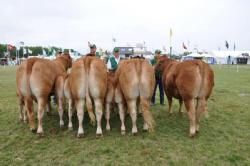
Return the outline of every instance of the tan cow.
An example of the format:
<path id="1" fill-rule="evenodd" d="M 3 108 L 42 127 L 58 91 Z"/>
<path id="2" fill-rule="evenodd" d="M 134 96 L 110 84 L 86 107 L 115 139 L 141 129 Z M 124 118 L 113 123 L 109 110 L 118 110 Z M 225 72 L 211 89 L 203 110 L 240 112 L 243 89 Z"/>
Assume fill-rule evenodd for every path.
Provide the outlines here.
<path id="1" fill-rule="evenodd" d="M 66 74 L 67 68 L 71 67 L 72 61 L 71 57 L 67 54 L 62 54 L 64 55 L 58 57 L 54 60 L 49 60 L 37 58 L 32 58 L 27 60 L 18 67 L 16 74 L 17 91 L 20 103 L 24 103 L 26 109 L 28 113 L 30 128 L 33 131 L 35 131 L 35 127 L 33 109 L 33 100 L 36 100 L 38 104 L 38 126 L 37 133 L 43 136 L 42 120 L 44 112 L 45 107 L 48 102 L 48 98 L 51 92 L 55 91 L 57 96 L 59 108 L 60 122 L 60 126 L 64 124 L 62 117 L 63 115 L 62 100 L 63 102 L 63 81 L 59 76 Z M 20 110 L 22 109 L 22 105 L 20 105 Z"/>
<path id="2" fill-rule="evenodd" d="M 171 112 L 172 106 L 172 97 L 179 99 L 180 107 L 180 111 L 183 100 L 188 114 L 190 122 L 190 129 L 189 133 L 191 137 L 195 135 L 199 130 L 199 123 L 201 114 L 206 111 L 207 107 L 207 101 L 212 91 L 214 84 L 214 75 L 213 71 L 209 65 L 200 60 L 196 60 L 180 62 L 175 61 L 170 59 L 166 56 L 158 57 L 158 62 L 155 69 L 163 72 L 162 79 L 164 87 L 165 92 L 168 99 L 169 105 L 169 112 Z"/>
<path id="3" fill-rule="evenodd" d="M 65 84 L 64 89 L 66 89 L 65 93 L 69 94 L 65 94 L 68 98 L 72 98 L 70 104 L 74 102 L 76 107 L 79 125 L 78 132 L 78 137 L 83 136 L 84 132 L 82 124 L 84 115 L 84 111 L 83 110 L 86 99 L 86 101 L 88 112 L 92 112 L 92 104 L 91 99 L 94 103 L 97 122 L 97 130 L 96 132 L 97 136 L 102 135 L 101 120 L 103 112 L 103 107 L 107 86 L 107 70 L 106 66 L 100 58 L 94 57 L 86 56 L 88 57 L 81 58 L 75 62 L 74 62 L 70 73 Z M 69 110 L 69 118 L 70 120 L 72 115 L 71 110 Z M 94 116 L 90 115 L 90 119 L 94 120 Z M 68 127 L 72 127 L 71 119 Z"/>
<path id="4" fill-rule="evenodd" d="M 142 113 L 144 120 L 143 130 L 153 130 L 154 126 L 154 121 L 150 111 L 149 110 L 151 97 L 152 97 L 153 90 L 155 83 L 154 75 L 154 71 L 152 67 L 146 60 L 142 59 L 131 59 L 129 60 L 125 60 L 120 63 L 118 68 L 116 72 L 115 80 L 115 84 L 117 84 L 115 95 L 117 95 L 115 99 L 119 106 L 119 111 L 121 122 L 121 131 L 123 135 L 125 132 L 124 117 L 125 119 L 125 107 L 122 103 L 123 101 L 122 97 L 124 97 L 130 115 L 132 120 L 132 133 L 134 134 L 138 133 L 136 124 L 137 116 L 137 102 L 141 108 Z"/>
<path id="5" fill-rule="evenodd" d="M 17 87 L 18 87 L 17 90 L 17 94 L 19 106 L 19 117 L 20 121 L 24 121 L 22 122 L 27 123 L 28 119 L 27 118 L 27 110 L 23 109 L 24 105 L 25 105 L 24 101 L 24 97 L 21 93 L 20 91 L 20 87 L 21 83 L 19 83 Z M 22 75 L 26 75 L 25 74 L 26 71 L 21 69 L 21 68 L 26 66 L 29 61 L 29 63 L 33 62 L 33 63 L 38 60 L 39 62 L 40 58 L 32 58 L 22 62 L 17 70 L 19 73 L 17 75 L 17 81 L 18 79 L 20 80 Z M 48 115 L 51 111 L 50 95 L 48 99 L 47 109 L 47 113 Z M 35 100 L 36 102 L 36 99 Z"/>

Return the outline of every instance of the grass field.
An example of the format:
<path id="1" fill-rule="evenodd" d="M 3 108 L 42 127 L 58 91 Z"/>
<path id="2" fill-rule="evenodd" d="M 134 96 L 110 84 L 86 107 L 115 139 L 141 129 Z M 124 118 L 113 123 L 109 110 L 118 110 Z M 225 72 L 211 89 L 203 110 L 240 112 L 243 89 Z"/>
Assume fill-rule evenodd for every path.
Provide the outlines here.
<path id="1" fill-rule="evenodd" d="M 174 102 L 174 112 L 172 116 L 167 113 L 167 105 L 163 106 L 157 105 L 150 107 L 157 125 L 154 133 L 146 133 L 142 132 L 142 116 L 138 121 L 139 133 L 136 137 L 131 135 L 131 122 L 128 116 L 126 120 L 127 133 L 125 137 L 120 135 L 120 124 L 118 116 L 113 113 L 111 117 L 111 126 L 112 130 L 108 134 L 104 129 L 104 137 L 99 139 L 95 139 L 95 128 L 89 124 L 88 118 L 85 118 L 84 127 L 86 134 L 85 138 L 79 139 L 76 138 L 77 120 L 74 116 L 74 131 L 59 128 L 59 118 L 55 108 L 51 116 L 44 115 L 44 122 L 45 138 L 38 138 L 36 134 L 31 133 L 27 124 L 19 123 L 19 115 L 15 90 L 15 67 L 0 67 L 0 165 L 91 165 L 199 165 L 250 165 L 250 66 L 239 66 L 239 72 L 236 71 L 236 66 L 213 66 L 215 73 L 215 87 L 212 95 L 209 100 L 208 108 L 209 112 L 209 118 L 203 118 L 201 122 L 201 129 L 198 137 L 192 139 L 188 137 L 188 119 L 186 113 L 183 116 L 179 115 L 177 101 Z M 65 117 L 66 122 L 67 124 L 67 115 Z M 103 122 L 103 130 L 105 126 Z"/>

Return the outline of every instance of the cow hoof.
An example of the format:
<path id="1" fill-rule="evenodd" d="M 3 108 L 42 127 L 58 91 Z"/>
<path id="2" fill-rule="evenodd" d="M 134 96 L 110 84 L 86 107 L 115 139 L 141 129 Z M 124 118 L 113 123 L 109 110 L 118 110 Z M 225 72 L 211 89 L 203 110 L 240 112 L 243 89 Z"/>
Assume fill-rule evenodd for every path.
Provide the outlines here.
<path id="1" fill-rule="evenodd" d="M 78 138 L 83 138 L 84 136 L 84 134 L 82 133 L 79 134 L 78 132 L 77 137 Z"/>
<path id="2" fill-rule="evenodd" d="M 106 131 L 110 131 L 111 130 L 110 126 L 106 126 Z"/>
<path id="3" fill-rule="evenodd" d="M 143 129 L 143 132 L 148 132 L 148 129 Z"/>
<path id="4" fill-rule="evenodd" d="M 96 134 L 96 138 L 98 139 L 103 137 L 103 134 Z"/>
<path id="5" fill-rule="evenodd" d="M 27 119 L 22 121 L 25 123 L 26 125 L 28 123 Z"/>
<path id="6" fill-rule="evenodd" d="M 38 137 L 41 138 L 45 136 L 44 133 L 37 133 Z"/>
<path id="7" fill-rule="evenodd" d="M 137 136 L 139 134 L 136 132 L 131 134 L 134 136 Z"/>
<path id="8" fill-rule="evenodd" d="M 121 133 L 122 136 L 125 136 L 126 135 L 126 131 L 124 130 L 122 130 Z"/>
<path id="9" fill-rule="evenodd" d="M 70 131 L 73 131 L 73 127 L 68 127 L 69 132 Z"/>
<path id="10" fill-rule="evenodd" d="M 35 129 L 30 129 L 32 133 L 36 133 L 37 129 L 33 128 Z"/>
<path id="11" fill-rule="evenodd" d="M 60 128 L 63 129 L 64 128 L 64 124 L 60 124 Z"/>
<path id="12" fill-rule="evenodd" d="M 189 136 L 190 138 L 194 138 L 195 137 L 195 133 L 191 134 L 190 132 Z"/>

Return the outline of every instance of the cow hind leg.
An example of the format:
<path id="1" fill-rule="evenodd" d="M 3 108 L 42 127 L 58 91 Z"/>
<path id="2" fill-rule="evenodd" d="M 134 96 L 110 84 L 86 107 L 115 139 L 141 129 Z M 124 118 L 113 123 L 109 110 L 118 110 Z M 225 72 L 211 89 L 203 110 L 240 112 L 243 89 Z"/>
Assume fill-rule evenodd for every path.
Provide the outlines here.
<path id="1" fill-rule="evenodd" d="M 73 130 L 72 117 L 72 99 L 69 99 L 68 104 L 68 116 L 69 120 L 68 127 L 69 130 Z"/>
<path id="2" fill-rule="evenodd" d="M 38 115 L 37 113 L 38 117 L 38 126 L 37 133 L 39 136 L 43 136 L 44 132 L 43 130 L 42 123 L 44 113 L 45 107 L 47 103 L 47 98 L 41 98 L 43 97 L 39 98 L 38 99 Z"/>
<path id="3" fill-rule="evenodd" d="M 182 107 L 183 103 L 183 100 L 181 99 L 179 99 L 179 113 L 183 113 Z"/>
<path id="4" fill-rule="evenodd" d="M 26 123 L 28 122 L 27 116 L 27 112 L 25 108 L 22 112 L 23 112 L 23 122 Z M 23 110 L 23 106 L 22 104 L 22 108 Z"/>
<path id="5" fill-rule="evenodd" d="M 58 97 L 58 109 L 60 120 L 59 124 L 61 128 L 64 126 L 63 115 L 63 99 Z"/>
<path id="6" fill-rule="evenodd" d="M 24 100 L 25 106 L 25 111 L 27 111 L 28 115 L 29 122 L 30 128 L 31 131 L 34 132 L 36 131 L 34 117 L 33 106 L 33 102 L 31 98 L 27 98 Z"/>
<path id="7" fill-rule="evenodd" d="M 49 116 L 51 114 L 52 110 L 51 103 L 51 99 L 49 95 L 48 100 L 46 112 L 47 115 Z"/>
<path id="8" fill-rule="evenodd" d="M 122 103 L 118 103 L 119 110 L 119 114 L 121 122 L 121 135 L 125 135 L 126 131 L 124 122 L 125 120 L 125 113 L 124 104 L 121 102 Z"/>
<path id="9" fill-rule="evenodd" d="M 136 122 L 137 118 L 136 105 L 136 100 L 129 100 L 127 104 L 128 104 L 128 107 L 129 111 L 132 121 L 132 134 L 135 134 L 133 135 L 137 134 L 138 130 L 137 129 Z"/>
<path id="10" fill-rule="evenodd" d="M 168 106 L 168 111 L 171 115 L 173 113 L 172 110 L 172 97 L 171 96 L 167 96 L 169 108 Z"/>
<path id="11" fill-rule="evenodd" d="M 84 110 L 83 112 L 84 105 L 84 101 L 85 100 L 81 99 L 77 101 L 76 104 L 77 113 L 78 121 L 79 124 L 77 136 L 78 138 L 83 137 L 84 133 L 83 126 Z"/>
<path id="12" fill-rule="evenodd" d="M 97 126 L 96 135 L 97 137 L 102 136 L 102 131 L 101 122 L 103 111 L 103 104 L 101 100 L 102 99 L 94 99 L 95 106 L 95 110 L 97 122 Z"/>
<path id="13" fill-rule="evenodd" d="M 186 109 L 187 110 L 190 123 L 189 136 L 191 137 L 195 136 L 196 130 L 196 115 L 194 99 L 188 99 L 190 100 L 186 100 L 184 101 Z"/>
<path id="14" fill-rule="evenodd" d="M 110 131 L 110 107 L 111 103 L 107 102 L 106 105 L 105 117 L 106 119 L 106 130 L 109 131 Z"/>
<path id="15" fill-rule="evenodd" d="M 19 109 L 20 115 L 19 116 L 19 120 L 25 122 L 23 123 L 27 123 L 27 112 L 24 108 L 23 110 L 24 104 L 23 98 L 19 98 Z"/>

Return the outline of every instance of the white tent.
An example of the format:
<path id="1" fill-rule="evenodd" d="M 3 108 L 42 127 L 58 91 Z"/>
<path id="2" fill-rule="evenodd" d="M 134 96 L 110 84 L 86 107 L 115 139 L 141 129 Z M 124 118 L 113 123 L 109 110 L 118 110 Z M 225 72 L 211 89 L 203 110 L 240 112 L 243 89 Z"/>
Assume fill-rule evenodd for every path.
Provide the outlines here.
<path id="1" fill-rule="evenodd" d="M 236 61 L 236 58 L 240 56 L 241 56 L 242 52 L 240 51 L 212 51 L 211 54 L 216 60 L 217 64 L 230 64 L 234 63 L 235 65 Z"/>
<path id="2" fill-rule="evenodd" d="M 188 57 L 192 57 L 197 58 L 202 57 L 201 54 L 199 54 L 195 52 L 187 55 Z"/>

